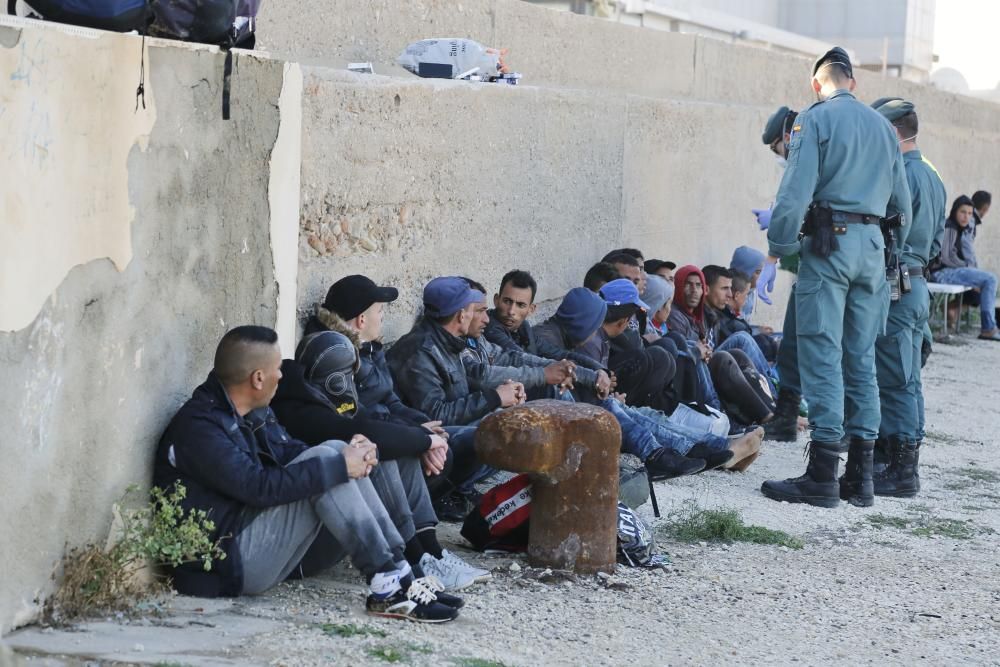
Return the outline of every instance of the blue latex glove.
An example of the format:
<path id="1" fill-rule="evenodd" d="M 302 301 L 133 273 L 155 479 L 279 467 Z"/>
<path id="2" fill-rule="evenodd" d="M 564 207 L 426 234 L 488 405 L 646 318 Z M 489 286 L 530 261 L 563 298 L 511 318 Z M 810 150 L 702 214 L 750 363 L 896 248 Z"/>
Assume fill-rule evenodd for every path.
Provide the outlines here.
<path id="1" fill-rule="evenodd" d="M 769 209 L 751 209 L 753 214 L 756 216 L 758 225 L 762 231 L 767 230 L 771 221 L 772 209 L 768 208 Z"/>
<path id="2" fill-rule="evenodd" d="M 768 295 L 773 291 L 777 269 L 776 263 L 765 261 L 763 268 L 757 282 L 757 295 L 765 304 L 772 305 L 772 301 Z"/>

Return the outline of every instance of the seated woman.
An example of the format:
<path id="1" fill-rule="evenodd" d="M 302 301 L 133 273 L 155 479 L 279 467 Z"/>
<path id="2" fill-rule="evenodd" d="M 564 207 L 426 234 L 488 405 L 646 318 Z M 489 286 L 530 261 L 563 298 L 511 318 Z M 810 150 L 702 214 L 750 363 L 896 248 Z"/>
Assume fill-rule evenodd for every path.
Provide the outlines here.
<path id="1" fill-rule="evenodd" d="M 683 337 L 690 352 L 697 361 L 702 396 L 701 401 L 716 408 L 723 408 L 734 421 L 743 424 L 764 424 L 772 418 L 774 406 L 769 390 L 767 379 L 759 376 L 752 360 L 739 349 L 713 350 L 708 341 L 708 329 L 705 322 L 704 309 L 706 282 L 701 270 L 689 264 L 676 270 L 674 304 L 667 322 L 670 331 Z"/>
<path id="2" fill-rule="evenodd" d="M 973 202 L 968 196 L 960 195 L 953 203 L 950 214 L 946 222 L 939 260 L 940 268 L 936 268 L 932 275 L 933 280 L 939 283 L 965 285 L 973 288 L 979 293 L 981 324 L 980 339 L 987 340 L 1000 341 L 1000 332 L 998 332 L 995 311 L 997 287 L 997 275 L 979 269 L 974 249 L 975 226 L 971 224 L 973 211 Z"/>

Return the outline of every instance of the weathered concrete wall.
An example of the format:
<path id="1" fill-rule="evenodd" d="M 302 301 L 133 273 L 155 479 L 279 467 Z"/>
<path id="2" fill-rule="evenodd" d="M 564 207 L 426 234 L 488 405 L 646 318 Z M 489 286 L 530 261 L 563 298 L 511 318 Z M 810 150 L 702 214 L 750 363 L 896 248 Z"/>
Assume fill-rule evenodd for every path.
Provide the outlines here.
<path id="1" fill-rule="evenodd" d="M 16 246 L 36 273 L 4 274 L 3 295 L 31 289 L 35 274 L 48 274 L 57 284 L 24 327 L 0 335 L 0 357 L 6 389 L 1 393 L 0 492 L 5 510 L 0 517 L 0 633 L 32 618 L 51 585 L 50 576 L 66 545 L 105 541 L 113 505 L 130 483 L 148 483 L 152 450 L 168 418 L 209 370 L 217 339 L 228 327 L 243 323 L 275 324 L 277 294 L 270 231 L 269 174 L 272 151 L 298 152 L 299 133 L 289 147 L 276 146 L 280 119 L 278 103 L 284 80 L 284 63 L 240 57 L 233 85 L 233 119 L 221 120 L 220 89 L 223 57 L 216 52 L 149 44 L 146 63 L 146 109 L 134 113 L 140 39 L 120 36 L 79 37 L 50 28 L 0 28 L 0 79 L 11 81 L 11 52 L 30 58 L 31 84 L 6 83 L 3 88 L 0 117 L 15 119 L 4 126 L 3 159 L 22 149 L 20 137 L 51 147 L 45 172 L 3 172 L 2 201 L 30 192 L 17 209 L 4 208 L 3 227 L 88 238 L 112 227 L 124 235 L 127 258 L 112 263 L 107 247 L 94 247 L 93 259 L 83 258 L 70 270 L 46 244 L 30 244 L 30 235 L 20 234 Z M 75 207 L 95 188 L 121 190 L 122 205 L 98 210 Z M 17 112 L 35 106 L 51 108 L 46 127 L 38 128 L 36 116 Z M 74 203 L 57 216 L 49 202 L 37 198 L 43 189 L 47 198 Z M 297 221 L 298 191 L 290 192 L 292 225 Z M 98 55 L 106 53 L 129 55 L 120 66 Z M 95 172 L 89 178 L 75 166 L 84 162 Z M 128 161 L 118 162 L 124 142 Z M 146 128 L 136 137 L 135 125 Z"/>
<path id="2" fill-rule="evenodd" d="M 647 30 L 546 9 L 516 0 L 493 0 L 353 3 L 306 0 L 293 6 L 270 2 L 263 8 L 261 45 L 276 52 L 341 69 L 349 61 L 373 61 L 377 72 L 393 78 L 311 73 L 305 104 L 300 311 L 309 311 L 331 281 L 351 271 L 363 271 L 403 287 L 403 302 L 389 311 L 388 332 L 392 338 L 409 326 L 425 279 L 441 272 L 471 272 L 491 290 L 502 273 L 516 265 L 534 271 L 541 282 L 541 299 L 554 298 L 579 281 L 581 272 L 613 245 L 638 245 L 649 255 L 698 264 L 727 262 L 734 246 L 767 246 L 748 209 L 773 202 L 782 173 L 758 138 L 766 118 L 780 104 L 803 108 L 812 103 L 807 59 L 688 35 Z M 921 144 L 944 178 L 950 197 L 982 188 L 1000 191 L 1000 124 L 997 105 L 859 71 L 858 95 L 863 101 L 894 93 L 916 101 L 922 118 Z M 421 82 L 394 63 L 407 42 L 431 36 L 459 36 L 510 49 L 509 63 L 525 75 L 524 86 L 495 90 L 489 85 Z M 779 326 L 791 276 L 780 273 L 775 307 L 758 310 L 759 322 Z M 1000 270 L 1000 237 L 985 230 L 978 239 L 986 265 Z M 406 220 L 433 212 L 431 233 L 402 232 Z M 340 221 L 358 238 L 347 243 L 330 235 Z M 474 241 L 468 245 L 453 236 L 459 229 Z"/>
<path id="3" fill-rule="evenodd" d="M 112 504 L 127 484 L 146 479 L 153 445 L 169 415 L 206 373 L 218 335 L 233 324 L 249 322 L 278 325 L 286 353 L 294 343 L 294 314 L 308 312 L 334 279 L 357 270 L 402 287 L 402 301 L 389 311 L 389 338 L 406 330 L 418 308 L 420 288 L 432 275 L 469 274 L 493 289 L 503 272 L 515 267 L 530 269 L 541 281 L 540 299 L 550 302 L 581 281 L 584 270 L 611 247 L 628 244 L 676 262 L 724 263 L 737 244 L 765 245 L 748 209 L 772 201 L 781 173 L 758 137 L 766 116 L 779 104 L 809 105 L 806 60 L 684 35 L 647 31 L 550 11 L 513 0 L 303 2 L 264 4 L 261 44 L 313 64 L 307 67 L 238 55 L 232 121 L 220 120 L 221 55 L 214 51 L 150 42 L 147 60 L 147 110 L 133 113 L 139 39 L 117 36 L 69 36 L 51 28 L 0 29 L 0 117 L 6 125 L 0 165 L 19 174 L 0 185 L 4 214 L 0 248 L 5 260 L 21 253 L 32 273 L 0 272 L 0 304 L 31 294 L 35 306 L 19 304 L 14 331 L 0 334 L 0 357 L 10 390 L 0 396 L 0 454 L 13 463 L 0 470 L 0 492 L 10 510 L 1 521 L 0 561 L 9 566 L 0 585 L 0 631 L 31 618 L 64 544 L 104 539 Z M 897 92 L 917 101 L 923 124 L 921 142 L 953 195 L 982 188 L 1000 191 L 1000 130 L 996 106 L 862 73 L 858 90 L 863 100 Z M 514 87 L 418 80 L 391 64 L 407 41 L 434 35 L 461 35 L 512 48 L 510 61 L 530 85 Z M 1000 240 L 989 217 L 978 241 L 985 264 L 1000 270 Z M 372 59 L 383 76 L 355 75 L 314 65 Z M 779 324 L 789 276 L 782 275 L 776 307 L 761 310 L 762 322 Z M 68 237 L 94 241 L 83 249 L 61 241 Z M 46 130 L 31 105 L 49 112 Z"/>

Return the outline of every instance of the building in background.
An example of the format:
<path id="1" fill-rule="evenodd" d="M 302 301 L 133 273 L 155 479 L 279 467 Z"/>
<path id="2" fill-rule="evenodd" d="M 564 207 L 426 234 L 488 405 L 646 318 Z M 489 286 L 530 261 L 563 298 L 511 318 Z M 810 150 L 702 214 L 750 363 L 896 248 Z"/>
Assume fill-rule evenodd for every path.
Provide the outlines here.
<path id="1" fill-rule="evenodd" d="M 814 57 L 836 44 L 849 49 L 856 66 L 917 82 L 927 82 L 934 62 L 933 48 L 935 0 L 533 0 L 538 4 L 657 29 L 696 34 Z"/>

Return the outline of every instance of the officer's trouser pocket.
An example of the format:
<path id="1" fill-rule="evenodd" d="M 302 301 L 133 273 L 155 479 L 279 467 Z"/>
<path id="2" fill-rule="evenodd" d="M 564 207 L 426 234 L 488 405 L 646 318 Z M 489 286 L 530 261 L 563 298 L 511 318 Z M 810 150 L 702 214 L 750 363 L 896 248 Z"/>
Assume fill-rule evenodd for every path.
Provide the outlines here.
<path id="1" fill-rule="evenodd" d="M 877 369 L 879 384 L 888 387 L 902 387 L 908 384 L 912 375 L 912 331 L 902 330 L 891 335 L 879 336 L 876 340 Z"/>
<path id="2" fill-rule="evenodd" d="M 795 287 L 796 323 L 797 335 L 802 336 L 816 335 L 829 330 L 830 319 L 829 312 L 829 303 L 825 309 L 822 302 L 823 288 L 823 280 L 812 278 L 804 279 L 800 278 Z"/>

